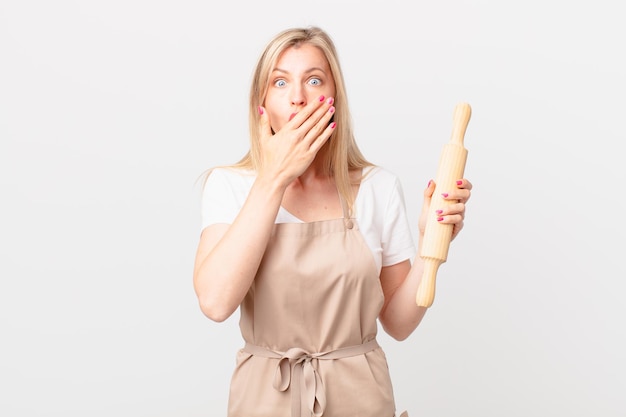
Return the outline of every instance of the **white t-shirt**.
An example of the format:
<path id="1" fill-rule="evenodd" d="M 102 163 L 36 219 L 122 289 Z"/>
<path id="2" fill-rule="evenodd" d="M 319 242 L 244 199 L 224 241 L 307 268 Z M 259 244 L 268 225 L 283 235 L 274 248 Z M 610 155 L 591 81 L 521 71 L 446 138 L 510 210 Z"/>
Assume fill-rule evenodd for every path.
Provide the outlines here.
<path id="1" fill-rule="evenodd" d="M 389 266 L 414 257 L 416 252 L 407 216 L 403 192 L 399 180 L 395 175 L 380 167 L 367 168 L 366 174 L 361 182 L 353 210 L 353 215 L 366 242 L 373 254 L 379 273 L 382 266 Z M 217 168 L 212 171 L 205 184 L 202 194 L 202 229 L 212 224 L 222 223 L 231 224 L 243 206 L 255 179 L 255 172 L 226 168 Z M 277 215 L 275 223 L 303 222 L 281 207 Z"/>

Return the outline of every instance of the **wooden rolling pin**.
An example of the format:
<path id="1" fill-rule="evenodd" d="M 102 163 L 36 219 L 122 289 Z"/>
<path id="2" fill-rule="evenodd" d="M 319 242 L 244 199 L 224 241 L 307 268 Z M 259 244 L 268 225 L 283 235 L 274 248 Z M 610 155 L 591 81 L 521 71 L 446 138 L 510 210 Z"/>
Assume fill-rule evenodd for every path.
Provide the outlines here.
<path id="1" fill-rule="evenodd" d="M 439 216 L 435 213 L 435 209 L 455 203 L 443 199 L 442 193 L 454 190 L 457 186 L 456 181 L 463 177 L 468 152 L 464 147 L 464 136 L 471 114 L 471 106 L 466 103 L 458 103 L 455 108 L 453 118 L 453 126 L 451 138 L 448 144 L 444 145 L 440 158 L 436 179 L 436 187 L 432 197 L 424 235 L 420 250 L 420 256 L 424 262 L 424 270 L 416 295 L 416 302 L 419 307 L 430 307 L 434 300 L 436 277 L 439 266 L 447 260 L 448 251 L 452 235 L 453 225 L 449 224 L 442 224 L 436 220 Z"/>

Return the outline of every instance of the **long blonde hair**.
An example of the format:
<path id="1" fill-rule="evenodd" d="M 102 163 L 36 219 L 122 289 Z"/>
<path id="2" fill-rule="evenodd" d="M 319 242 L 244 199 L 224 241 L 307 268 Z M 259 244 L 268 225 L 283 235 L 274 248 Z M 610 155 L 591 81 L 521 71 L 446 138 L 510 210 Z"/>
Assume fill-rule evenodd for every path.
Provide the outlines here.
<path id="1" fill-rule="evenodd" d="M 343 75 L 334 43 L 328 34 L 318 27 L 287 29 L 276 35 L 267 45 L 259 59 L 254 73 L 249 96 L 249 117 L 250 149 L 243 158 L 231 167 L 252 170 L 257 170 L 261 162 L 259 141 L 261 136 L 260 121 L 258 106 L 263 104 L 268 90 L 270 75 L 282 53 L 290 47 L 296 47 L 302 44 L 309 44 L 317 47 L 321 50 L 328 62 L 334 79 L 336 92 L 334 97 L 336 110 L 334 117 L 337 127 L 328 141 L 329 151 L 325 155 L 323 166 L 326 174 L 333 178 L 340 194 L 348 204 L 351 211 L 355 199 L 349 174 L 350 170 L 368 167 L 374 165 L 366 160 L 357 145 L 354 136 L 351 117 Z"/>

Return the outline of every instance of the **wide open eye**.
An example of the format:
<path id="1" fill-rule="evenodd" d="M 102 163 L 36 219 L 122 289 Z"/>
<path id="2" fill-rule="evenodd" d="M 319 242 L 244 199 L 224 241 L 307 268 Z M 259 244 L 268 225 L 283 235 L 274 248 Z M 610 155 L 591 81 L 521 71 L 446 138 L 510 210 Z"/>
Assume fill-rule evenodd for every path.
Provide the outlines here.
<path id="1" fill-rule="evenodd" d="M 277 87 L 284 87 L 286 85 L 286 81 L 282 79 L 281 79 L 274 81 L 274 86 Z"/>
<path id="2" fill-rule="evenodd" d="M 318 86 L 322 84 L 322 81 L 318 78 L 310 78 L 308 82 L 309 84 L 314 86 Z"/>

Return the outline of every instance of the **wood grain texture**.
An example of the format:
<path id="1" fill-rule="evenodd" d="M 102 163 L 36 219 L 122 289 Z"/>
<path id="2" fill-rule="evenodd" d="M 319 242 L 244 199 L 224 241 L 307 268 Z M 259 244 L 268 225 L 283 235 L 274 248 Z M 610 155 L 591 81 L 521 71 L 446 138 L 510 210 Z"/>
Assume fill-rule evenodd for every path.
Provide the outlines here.
<path id="1" fill-rule="evenodd" d="M 431 200 L 431 209 L 428 214 L 425 232 L 420 251 L 420 256 L 424 262 L 424 270 L 416 296 L 417 306 L 430 307 L 434 300 L 437 273 L 440 265 L 446 261 L 452 234 L 453 226 L 448 224 L 442 224 L 437 221 L 438 216 L 435 212 L 436 209 L 454 203 L 443 199 L 442 193 L 455 188 L 457 179 L 463 178 L 468 151 L 464 146 L 464 137 L 471 115 L 471 106 L 467 103 L 458 103 L 455 108 L 453 116 L 453 126 L 450 141 L 444 145 L 440 158 L 435 181 L 436 187 Z"/>

